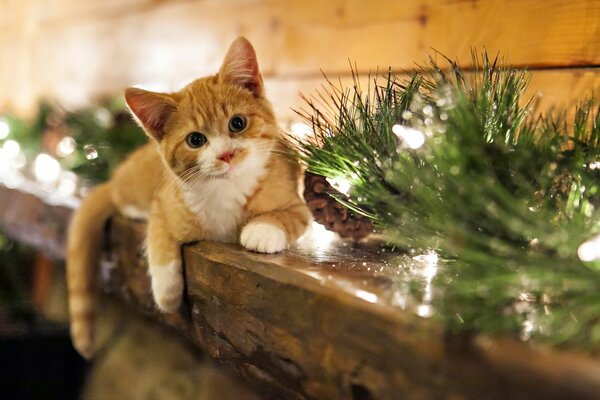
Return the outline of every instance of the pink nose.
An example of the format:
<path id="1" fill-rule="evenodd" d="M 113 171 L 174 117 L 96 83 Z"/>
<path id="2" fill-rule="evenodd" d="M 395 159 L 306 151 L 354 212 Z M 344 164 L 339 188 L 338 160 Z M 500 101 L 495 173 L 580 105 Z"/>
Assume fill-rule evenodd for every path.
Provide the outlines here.
<path id="1" fill-rule="evenodd" d="M 218 159 L 227 163 L 230 163 L 232 158 L 233 158 L 234 154 L 233 152 L 225 152 L 218 157 Z"/>

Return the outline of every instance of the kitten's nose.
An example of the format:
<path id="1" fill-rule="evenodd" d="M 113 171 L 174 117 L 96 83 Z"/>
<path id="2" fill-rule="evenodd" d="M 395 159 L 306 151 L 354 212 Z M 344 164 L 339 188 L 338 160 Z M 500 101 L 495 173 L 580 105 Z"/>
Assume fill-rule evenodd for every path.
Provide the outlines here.
<path id="1" fill-rule="evenodd" d="M 218 157 L 218 159 L 227 163 L 230 163 L 232 158 L 233 158 L 234 154 L 234 153 L 230 151 L 222 154 Z"/>

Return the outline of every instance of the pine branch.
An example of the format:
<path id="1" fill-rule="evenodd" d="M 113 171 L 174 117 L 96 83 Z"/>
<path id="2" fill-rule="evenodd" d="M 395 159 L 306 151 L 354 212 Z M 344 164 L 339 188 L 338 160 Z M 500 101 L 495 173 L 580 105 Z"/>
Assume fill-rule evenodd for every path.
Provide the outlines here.
<path id="1" fill-rule="evenodd" d="M 600 339 L 600 325 L 594 313 L 600 304 L 600 266 L 598 262 L 583 262 L 577 253 L 581 245 L 600 233 L 600 136 L 598 103 L 590 99 L 577 109 L 575 120 L 569 132 L 563 111 L 536 118 L 532 117 L 532 99 L 521 99 L 530 79 L 525 71 L 503 67 L 499 59 L 490 60 L 485 52 L 479 57 L 473 54 L 477 72 L 465 74 L 454 61 L 444 70 L 432 61 L 429 67 L 414 72 L 407 82 L 401 83 L 392 73 L 376 80 L 372 93 L 365 93 L 356 85 L 349 90 L 333 86 L 319 98 L 330 101 L 327 105 L 308 100 L 309 110 L 301 114 L 312 124 L 315 135 L 310 141 L 298 141 L 298 157 L 306 163 L 309 171 L 330 178 L 345 178 L 352 184 L 346 205 L 373 220 L 395 246 L 418 252 L 434 249 L 450 261 L 437 275 L 437 315 L 448 323 L 450 328 L 519 333 L 558 342 L 567 342 L 590 347 Z"/>

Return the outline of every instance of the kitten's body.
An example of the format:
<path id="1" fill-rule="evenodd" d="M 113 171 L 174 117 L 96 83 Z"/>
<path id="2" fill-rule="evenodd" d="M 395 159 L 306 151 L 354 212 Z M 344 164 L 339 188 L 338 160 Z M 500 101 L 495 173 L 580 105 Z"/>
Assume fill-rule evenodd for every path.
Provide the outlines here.
<path id="1" fill-rule="evenodd" d="M 264 97 L 262 84 L 253 49 L 245 39 L 238 39 L 231 47 L 219 74 L 195 81 L 179 92 L 171 94 L 158 94 L 130 88 L 125 94 L 128 105 L 146 131 L 154 140 L 133 153 L 115 173 L 110 182 L 101 185 L 87 197 L 73 219 L 69 233 L 67 266 L 69 283 L 72 337 L 76 347 L 84 356 L 92 353 L 92 289 L 96 268 L 91 268 L 98 258 L 98 243 L 104 220 L 117 211 L 134 218 L 149 217 L 147 237 L 148 261 L 155 301 L 162 311 L 173 312 L 179 307 L 183 290 L 180 251 L 181 244 L 201 240 L 239 242 L 250 250 L 271 253 L 283 250 L 303 233 L 309 220 L 309 212 L 299 196 L 297 188 L 299 169 L 282 154 L 285 150 L 279 140 L 280 134 L 270 104 Z M 232 119 L 242 115 L 246 122 L 242 131 L 232 130 Z M 203 136 L 206 142 L 197 148 L 190 139 L 190 132 Z"/>

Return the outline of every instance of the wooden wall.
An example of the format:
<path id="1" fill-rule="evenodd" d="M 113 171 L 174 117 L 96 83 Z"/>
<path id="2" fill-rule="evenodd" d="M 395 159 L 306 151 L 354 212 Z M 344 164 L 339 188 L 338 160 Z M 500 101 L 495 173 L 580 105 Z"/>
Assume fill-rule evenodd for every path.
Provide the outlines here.
<path id="1" fill-rule="evenodd" d="M 291 116 L 289 108 L 301 105 L 297 91 L 310 92 L 322 83 L 321 70 L 331 77 L 348 79 L 348 59 L 355 61 L 362 73 L 389 66 L 397 70 L 411 67 L 433 53 L 432 48 L 469 64 L 471 46 L 486 47 L 491 53 L 502 52 L 513 65 L 532 67 L 533 73 L 532 89 L 544 92 L 544 105 L 568 103 L 595 88 L 600 90 L 600 0 L 417 0 L 413 1 L 353 0 L 0 0 L 0 110 L 29 111 L 41 97 L 53 98 L 66 105 L 81 105 L 100 95 L 117 93 L 128 85 L 141 84 L 158 89 L 175 90 L 195 77 L 216 72 L 229 43 L 238 35 L 245 35 L 255 44 L 271 98 L 280 116 Z"/>

